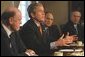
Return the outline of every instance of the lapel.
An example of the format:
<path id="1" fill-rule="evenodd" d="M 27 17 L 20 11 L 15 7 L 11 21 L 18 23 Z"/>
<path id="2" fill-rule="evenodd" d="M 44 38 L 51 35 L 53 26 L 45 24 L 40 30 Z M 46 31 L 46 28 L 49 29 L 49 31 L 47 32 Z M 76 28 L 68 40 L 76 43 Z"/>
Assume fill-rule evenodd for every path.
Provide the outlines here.
<path id="1" fill-rule="evenodd" d="M 4 36 L 5 45 L 6 43 L 8 47 L 10 47 L 10 43 L 9 38 L 7 34 L 2 25 L 1 26 L 1 34 L 5 35 Z"/>
<path id="2" fill-rule="evenodd" d="M 47 39 L 45 34 L 44 36 L 45 32 L 45 28 L 44 27 L 46 26 L 42 25 L 41 24 L 42 28 L 42 36 L 38 29 L 37 25 L 35 24 L 33 20 L 30 21 L 30 22 L 32 29 L 34 32 L 36 36 L 36 40 L 41 46 L 41 44 L 46 46 L 47 44 Z"/>
<path id="3" fill-rule="evenodd" d="M 42 39 L 42 36 L 38 29 L 37 25 L 35 24 L 33 20 L 30 20 L 31 27 L 35 34 L 36 34 L 37 38 Z"/>
<path id="4" fill-rule="evenodd" d="M 76 34 L 76 30 L 73 23 L 71 23 L 72 29 L 71 31 L 73 31 L 73 34 Z M 77 30 L 79 35 L 79 29 L 80 31 L 79 25 L 78 23 L 77 26 Z"/>

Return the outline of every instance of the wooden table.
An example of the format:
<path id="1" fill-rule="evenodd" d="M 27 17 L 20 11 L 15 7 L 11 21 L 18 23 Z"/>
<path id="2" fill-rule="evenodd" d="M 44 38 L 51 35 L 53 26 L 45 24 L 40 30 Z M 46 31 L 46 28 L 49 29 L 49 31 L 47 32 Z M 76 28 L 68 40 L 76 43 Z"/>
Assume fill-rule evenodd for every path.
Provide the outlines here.
<path id="1" fill-rule="evenodd" d="M 55 49 L 54 56 L 57 56 L 57 53 L 61 53 L 61 54 L 63 53 L 63 55 L 60 55 L 60 56 L 79 56 L 80 55 L 80 56 L 84 56 L 84 46 L 63 46 L 63 47 L 58 47 L 59 49 Z M 79 50 L 80 49 L 80 50 Z M 58 55 L 59 56 L 59 55 Z"/>

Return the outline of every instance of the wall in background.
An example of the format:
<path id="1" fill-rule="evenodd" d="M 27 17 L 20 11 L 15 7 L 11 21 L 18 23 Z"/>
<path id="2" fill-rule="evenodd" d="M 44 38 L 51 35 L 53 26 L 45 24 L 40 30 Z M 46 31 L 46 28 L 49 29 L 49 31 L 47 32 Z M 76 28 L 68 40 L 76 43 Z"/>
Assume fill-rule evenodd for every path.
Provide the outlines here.
<path id="1" fill-rule="evenodd" d="M 49 11 L 53 13 L 55 20 L 54 19 L 54 24 L 58 24 L 59 25 L 66 23 L 68 20 L 68 1 L 40 1 L 44 6 L 46 11 Z"/>

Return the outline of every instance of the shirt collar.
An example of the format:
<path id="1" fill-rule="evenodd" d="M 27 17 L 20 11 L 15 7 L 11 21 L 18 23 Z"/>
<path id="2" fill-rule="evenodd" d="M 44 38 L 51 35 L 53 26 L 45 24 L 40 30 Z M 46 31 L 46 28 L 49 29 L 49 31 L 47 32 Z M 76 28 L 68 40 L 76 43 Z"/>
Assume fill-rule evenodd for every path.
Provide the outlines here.
<path id="1" fill-rule="evenodd" d="M 38 27 L 41 26 L 39 22 L 35 20 L 34 21 L 35 23 Z"/>
<path id="2" fill-rule="evenodd" d="M 9 37 L 12 32 L 11 30 L 7 28 L 7 25 L 6 27 L 3 23 L 2 25 L 6 32 L 8 36 Z"/>
<path id="3" fill-rule="evenodd" d="M 77 26 L 77 24 L 74 24 L 74 26 Z"/>

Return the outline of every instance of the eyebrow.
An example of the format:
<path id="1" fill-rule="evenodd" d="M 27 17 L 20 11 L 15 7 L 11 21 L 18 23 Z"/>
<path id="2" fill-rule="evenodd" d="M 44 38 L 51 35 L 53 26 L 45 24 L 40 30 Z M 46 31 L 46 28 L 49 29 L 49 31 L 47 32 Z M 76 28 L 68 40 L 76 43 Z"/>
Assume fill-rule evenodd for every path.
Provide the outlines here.
<path id="1" fill-rule="evenodd" d="M 76 17 L 80 17 L 82 16 L 78 16 L 74 15 Z"/>
<path id="2" fill-rule="evenodd" d="M 53 18 L 47 18 L 45 19 L 49 19 L 53 20 Z"/>

